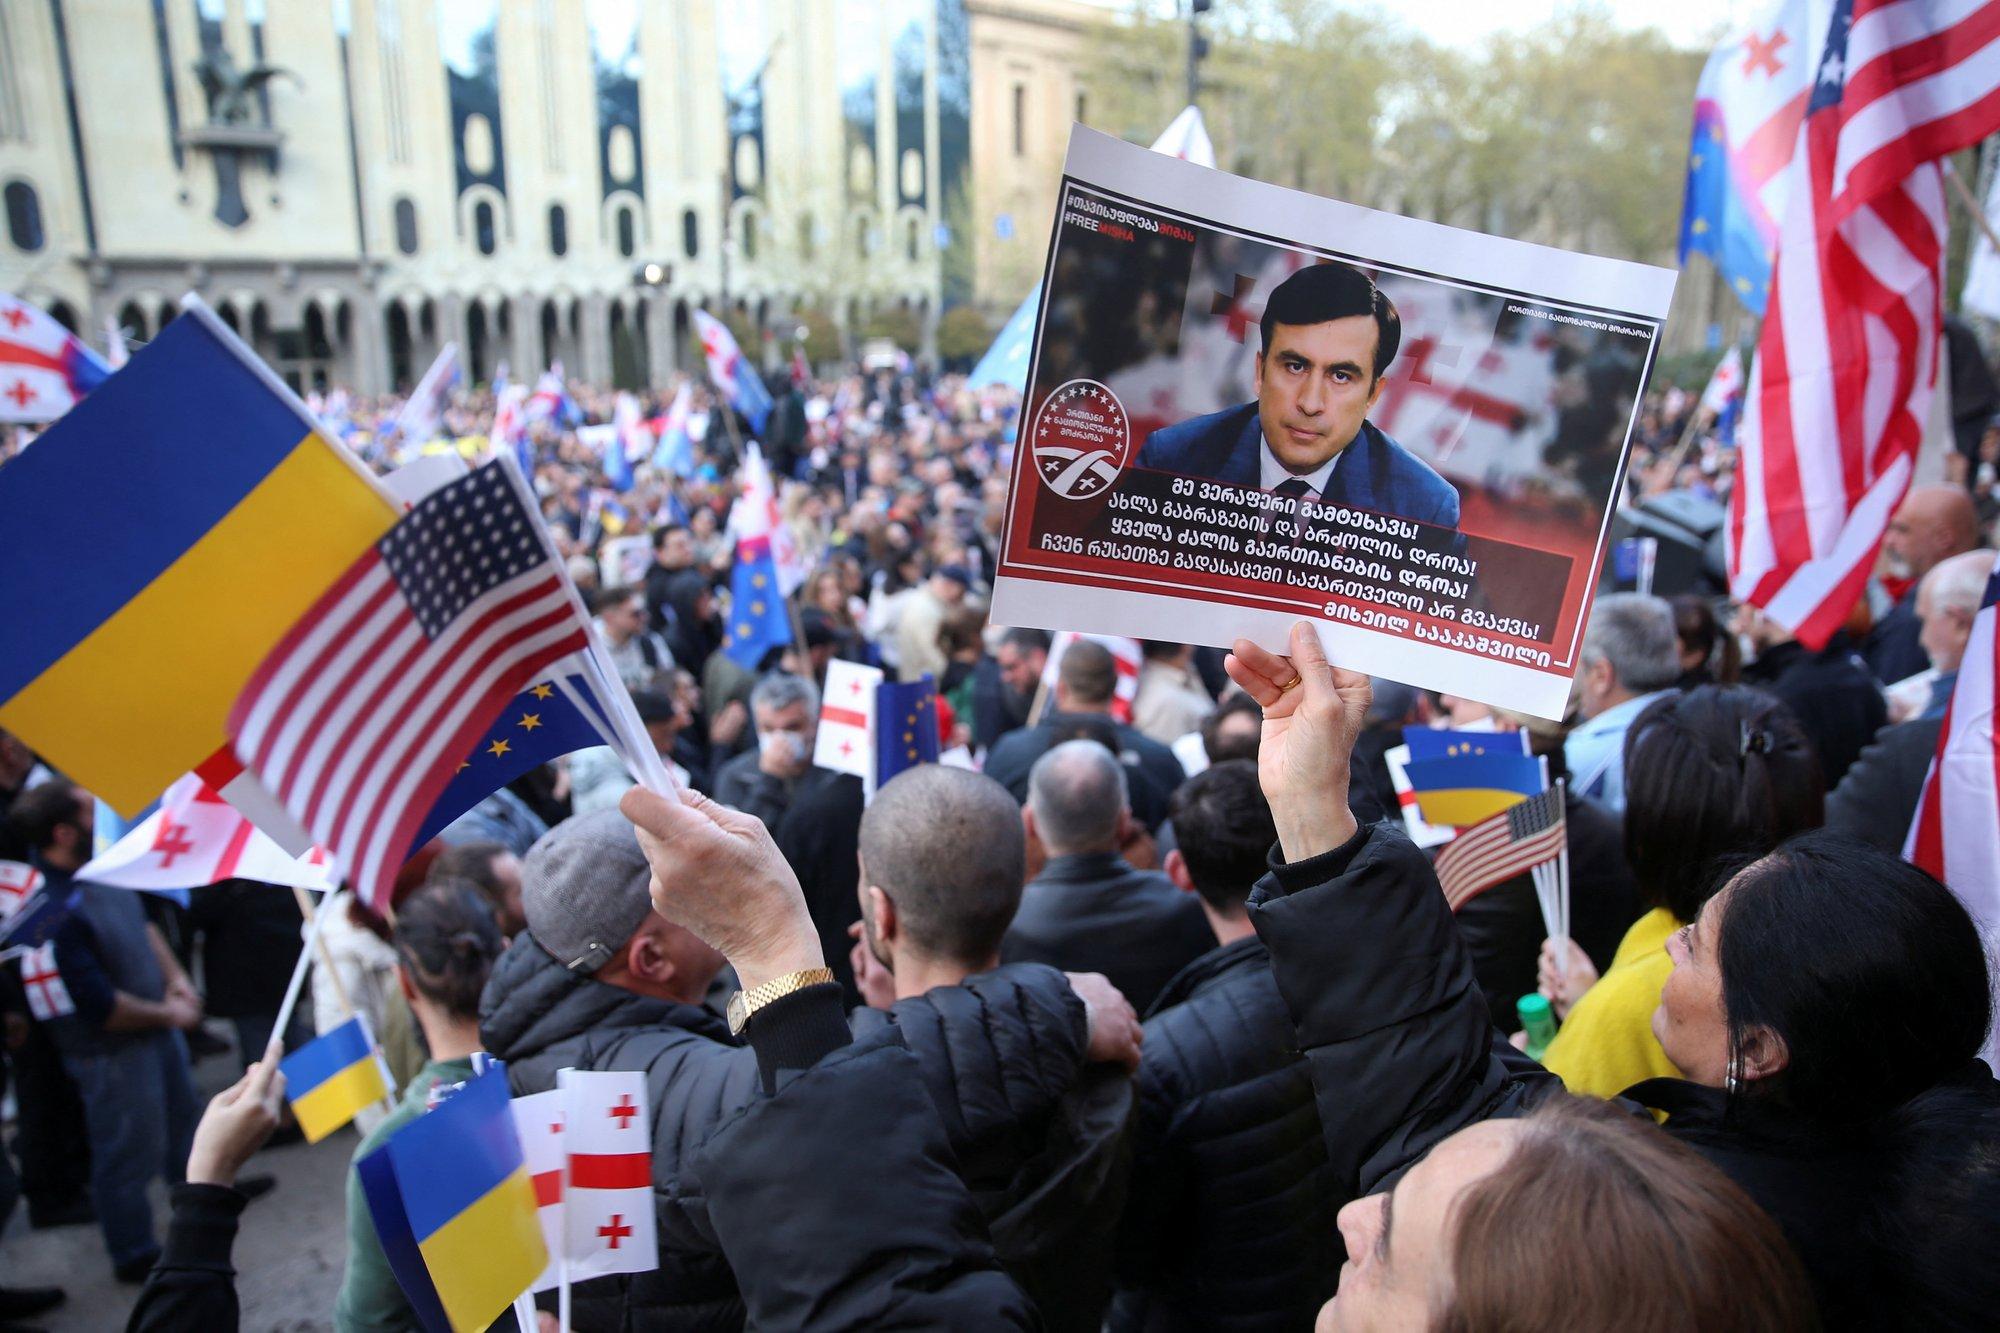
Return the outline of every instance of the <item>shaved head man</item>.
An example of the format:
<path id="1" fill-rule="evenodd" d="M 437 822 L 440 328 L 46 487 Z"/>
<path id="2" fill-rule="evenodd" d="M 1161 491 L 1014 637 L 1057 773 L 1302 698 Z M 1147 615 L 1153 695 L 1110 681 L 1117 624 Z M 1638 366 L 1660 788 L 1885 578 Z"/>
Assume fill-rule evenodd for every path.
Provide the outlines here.
<path id="1" fill-rule="evenodd" d="M 1977 517 L 1972 501 L 1962 488 L 1939 485 L 1912 488 L 1893 516 L 1882 541 L 1881 570 L 1887 577 L 1911 581 L 1900 601 L 1874 628 L 1863 647 L 1863 655 L 1876 679 L 1886 685 L 1919 673 L 1933 665 L 1921 641 L 1921 624 L 1916 605 L 1917 589 L 1924 577 L 1943 561 L 1979 547 Z"/>

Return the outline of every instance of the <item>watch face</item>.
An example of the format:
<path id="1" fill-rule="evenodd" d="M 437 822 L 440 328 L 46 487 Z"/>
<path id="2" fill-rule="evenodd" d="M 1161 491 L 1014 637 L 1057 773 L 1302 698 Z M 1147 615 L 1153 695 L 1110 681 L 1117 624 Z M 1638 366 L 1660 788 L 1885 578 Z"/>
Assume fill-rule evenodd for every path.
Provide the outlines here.
<path id="1" fill-rule="evenodd" d="M 726 1017 L 732 1035 L 740 1035 L 747 1020 L 746 993 L 739 989 L 728 1000 L 726 1008 Z"/>

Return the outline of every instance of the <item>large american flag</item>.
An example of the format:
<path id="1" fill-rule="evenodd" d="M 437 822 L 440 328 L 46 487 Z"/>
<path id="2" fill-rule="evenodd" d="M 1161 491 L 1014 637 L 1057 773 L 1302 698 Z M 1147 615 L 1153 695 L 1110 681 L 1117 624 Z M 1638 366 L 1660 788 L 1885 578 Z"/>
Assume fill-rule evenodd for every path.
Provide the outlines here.
<path id="1" fill-rule="evenodd" d="M 1558 857 L 1567 845 L 1563 788 L 1557 785 L 1469 827 L 1438 852 L 1434 867 L 1449 906 L 1454 912 L 1489 887 Z"/>
<path id="2" fill-rule="evenodd" d="M 1938 159 L 2000 128 L 2000 7 L 1987 0 L 1836 0 L 1792 160 L 1769 307 L 1748 384 L 1740 461 L 1730 509 L 1729 560 L 1732 594 L 1763 609 L 1815 650 L 1845 621 L 1871 571 L 1888 519 L 1907 488 L 1934 387 L 1941 316 L 1940 275 L 1946 216 Z"/>
<path id="3" fill-rule="evenodd" d="M 357 896 L 379 908 L 421 822 L 468 752 L 509 702 L 554 660 L 588 646 L 586 624 L 519 488 L 496 461 L 432 492 L 412 509 L 326 593 L 260 665 L 232 709 L 229 728 L 238 755 L 344 869 Z"/>
<path id="4" fill-rule="evenodd" d="M 1995 566 L 1971 629 L 1955 685 L 1943 719 L 1937 747 L 1904 848 L 1904 857 L 1943 881 L 1955 892 L 1990 941 L 2000 934 L 2000 779 L 2000 747 L 1995 744 L 1996 669 L 2000 669 L 2000 634 L 1995 631 L 2000 617 L 2000 565 Z"/>

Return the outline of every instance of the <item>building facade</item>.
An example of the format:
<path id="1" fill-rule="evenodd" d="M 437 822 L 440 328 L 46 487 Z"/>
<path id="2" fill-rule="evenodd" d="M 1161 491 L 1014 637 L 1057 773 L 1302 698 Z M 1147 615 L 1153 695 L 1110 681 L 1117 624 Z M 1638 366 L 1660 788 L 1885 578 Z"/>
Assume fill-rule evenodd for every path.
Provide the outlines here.
<path id="1" fill-rule="evenodd" d="M 972 296 L 971 248 L 954 244 L 950 219 L 969 217 L 971 86 L 966 0 L 7 0 L 0 14 L 0 283 L 98 342 L 111 321 L 139 341 L 157 332 L 184 291 L 198 293 L 295 384 L 343 383 L 368 393 L 411 384 L 446 341 L 458 341 L 472 379 L 486 380 L 504 360 L 522 377 L 554 359 L 589 381 L 642 384 L 689 362 L 691 310 L 726 311 L 780 354 L 803 310 L 819 310 L 845 331 L 893 305 L 928 333 L 943 303 Z"/>

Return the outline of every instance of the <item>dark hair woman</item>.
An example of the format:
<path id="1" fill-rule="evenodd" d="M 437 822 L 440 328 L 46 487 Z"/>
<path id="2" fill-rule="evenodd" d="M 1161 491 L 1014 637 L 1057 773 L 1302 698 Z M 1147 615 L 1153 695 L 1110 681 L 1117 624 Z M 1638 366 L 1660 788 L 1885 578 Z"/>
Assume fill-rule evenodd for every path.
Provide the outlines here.
<path id="1" fill-rule="evenodd" d="M 1827 1326 L 1848 1328 L 1988 1326 L 2000 1302 L 2000 1266 L 1989 1261 L 2000 1218 L 1993 1162 L 2000 1153 L 2000 1085 L 1976 1058 L 1992 1017 L 1988 966 L 1973 919 L 1945 887 L 1889 855 L 1820 832 L 1792 839 L 1728 876 L 1669 946 L 1670 970 L 1650 1024 L 1681 1077 L 1638 1083 L 1618 1106 L 1664 1115 L 1665 1131 L 1729 1177 L 1775 1220 L 1802 1260 Z M 1459 1132 L 1562 1096 L 1550 1076 L 1495 1041 L 1464 950 L 1426 861 L 1391 829 L 1358 828 L 1325 775 L 1339 774 L 1367 703 L 1366 677 L 1330 668 L 1308 627 L 1288 660 L 1239 641 L 1230 672 L 1267 710 L 1260 769 L 1279 832 L 1279 856 L 1249 903 L 1308 1060 L 1330 1158 L 1370 1191 L 1408 1171 L 1398 1195 L 1419 1177 L 1412 1163 L 1465 1137 Z M 1516 1236 L 1466 1229 L 1478 1163 L 1459 1163 L 1450 1241 L 1431 1265 L 1433 1327 L 1541 1327 L 1532 1257 Z M 1494 1263 L 1514 1266 L 1517 1292 L 1497 1315 L 1453 1322 L 1451 1273 Z M 1591 1239 L 1577 1244 L 1562 1271 L 1611 1264 L 1634 1297 L 1618 1326 L 1658 1322 L 1630 1249 Z M 1661 1243 L 1652 1262 L 1686 1278 L 1718 1260 L 1677 1240 Z M 1686 1327 L 1744 1327 L 1735 1313 L 1681 1318 Z M 1526 1188 L 1519 1205 L 1530 1222 L 1541 1193 Z M 1621 1191 L 1658 1183 L 1656 1168 Z M 1593 1173 L 1608 1182 L 1617 1171 L 1608 1161 Z"/>
<path id="2" fill-rule="evenodd" d="M 1671 965 L 1662 947 L 1673 932 L 1692 921 L 1732 868 L 1823 822 L 1823 792 L 1812 747 L 1787 709 L 1765 693 L 1741 686 L 1706 686 L 1661 698 L 1639 715 L 1627 735 L 1624 846 L 1646 913 L 1633 923 L 1600 980 L 1585 953 L 1570 941 L 1566 967 L 1558 967 L 1554 943 L 1545 944 L 1541 985 L 1565 1023 L 1543 1058 L 1572 1091 L 1610 1097 L 1642 1079 L 1677 1074 L 1653 1033 L 1650 1021 Z"/>
<path id="3" fill-rule="evenodd" d="M 1738 642 L 1709 599 L 1689 592 L 1670 599 L 1678 641 L 1681 672 L 1677 688 L 1692 689 L 1705 684 L 1735 684 L 1740 679 L 1742 651 Z"/>

